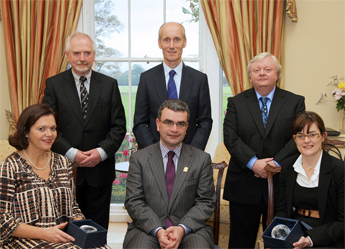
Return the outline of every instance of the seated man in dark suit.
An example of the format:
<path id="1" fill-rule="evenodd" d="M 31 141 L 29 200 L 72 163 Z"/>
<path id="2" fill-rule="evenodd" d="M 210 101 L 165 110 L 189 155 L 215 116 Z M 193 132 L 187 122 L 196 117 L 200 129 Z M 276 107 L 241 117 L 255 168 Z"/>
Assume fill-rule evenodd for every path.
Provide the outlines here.
<path id="1" fill-rule="evenodd" d="M 213 174 L 210 155 L 192 146 L 182 143 L 188 127 L 189 113 L 188 106 L 183 101 L 175 99 L 165 101 L 160 107 L 156 121 L 157 129 L 160 134 L 160 142 L 147 147 L 134 153 L 130 159 L 125 206 L 133 221 L 129 226 L 123 244 L 123 248 L 214 248 L 212 228 L 205 224 L 214 211 L 216 199 L 213 182 Z"/>
<path id="2" fill-rule="evenodd" d="M 164 59 L 163 63 L 141 74 L 140 80 L 137 91 L 133 131 L 138 142 L 139 148 L 143 148 L 159 141 L 159 134 L 156 129 L 156 116 L 160 105 L 167 99 L 180 99 L 187 103 L 190 111 L 190 118 L 188 130 L 183 142 L 191 145 L 204 151 L 212 128 L 211 105 L 207 75 L 190 67 L 185 65 L 182 61 L 182 54 L 187 42 L 184 27 L 178 23 L 170 22 L 162 25 L 159 30 L 158 46 L 162 49 Z"/>

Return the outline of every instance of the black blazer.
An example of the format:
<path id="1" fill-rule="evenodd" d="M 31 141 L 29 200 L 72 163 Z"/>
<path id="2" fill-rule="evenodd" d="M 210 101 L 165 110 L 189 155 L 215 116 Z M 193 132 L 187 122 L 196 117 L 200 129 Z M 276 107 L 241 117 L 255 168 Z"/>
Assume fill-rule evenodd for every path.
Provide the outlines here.
<path id="1" fill-rule="evenodd" d="M 114 155 L 122 143 L 126 130 L 126 124 L 125 115 L 117 82 L 114 78 L 92 71 L 89 95 L 88 113 L 85 121 L 82 116 L 80 101 L 71 69 L 70 69 L 46 80 L 46 88 L 44 92 L 44 97 L 42 102 L 50 105 L 59 114 L 61 134 L 56 143 L 52 148 L 53 151 L 64 155 L 72 147 L 85 151 L 99 147 L 103 148 L 108 156 L 108 158 L 92 168 L 78 168 L 77 179 L 77 186 L 86 180 L 90 186 L 97 187 L 105 186 L 111 184 L 115 178 L 115 164 Z"/>
<path id="2" fill-rule="evenodd" d="M 166 80 L 164 74 L 163 64 L 161 64 L 141 74 L 140 80 L 137 91 L 136 100 L 133 131 L 137 140 L 139 147 L 143 148 L 159 141 L 160 137 L 157 131 L 156 122 L 159 107 L 167 98 Z M 189 126 L 185 137 L 184 142 L 202 150 L 205 149 L 212 127 L 211 106 L 207 75 L 183 64 L 182 75 L 179 99 L 187 103 L 190 111 L 190 115 Z"/>
<path id="3" fill-rule="evenodd" d="M 313 241 L 314 246 L 326 246 L 332 244 L 340 248 L 345 248 L 344 239 L 345 227 L 344 212 L 344 171 L 345 167 L 344 162 L 330 155 L 324 150 L 321 161 L 318 191 L 318 208 L 322 225 L 307 231 L 307 233 Z M 297 172 L 294 171 L 293 165 L 299 155 L 288 158 L 283 164 L 280 176 L 280 195 L 277 216 L 289 218 L 293 218 L 293 194 L 297 176 Z"/>
<path id="4" fill-rule="evenodd" d="M 285 158 L 298 153 L 295 143 L 292 138 L 291 126 L 296 117 L 305 110 L 304 97 L 296 95 L 292 93 L 276 87 L 275 93 L 270 107 L 266 131 L 263 127 L 262 117 L 257 97 L 254 88 L 245 91 L 235 96 L 228 99 L 227 111 L 224 122 L 224 142 L 226 147 L 231 155 L 224 190 L 224 199 L 232 201 L 241 204 L 246 204 L 253 205 L 258 204 L 263 195 L 267 203 L 268 195 L 267 179 L 257 178 L 254 176 L 254 172 L 246 167 L 250 159 L 255 155 L 260 159 L 273 157 L 275 161 L 281 165 Z M 278 199 L 279 179 L 279 175 L 274 175 L 274 197 L 276 204 Z"/>

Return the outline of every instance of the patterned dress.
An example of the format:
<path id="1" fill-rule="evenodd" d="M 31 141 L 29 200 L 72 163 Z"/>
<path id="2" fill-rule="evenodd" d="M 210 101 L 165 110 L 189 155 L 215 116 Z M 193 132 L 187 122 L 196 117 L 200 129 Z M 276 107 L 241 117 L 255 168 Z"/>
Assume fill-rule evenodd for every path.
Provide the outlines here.
<path id="1" fill-rule="evenodd" d="M 65 157 L 58 154 L 52 153 L 52 159 L 50 163 L 51 168 L 48 180 L 45 180 L 39 177 L 25 159 L 20 156 L 16 151 L 4 160 L 0 167 L 0 248 L 80 248 L 71 242 L 69 243 L 53 243 L 37 239 L 30 239 L 14 237 L 12 235 L 21 223 L 25 223 L 34 226 L 45 228 L 49 228 L 67 221 L 73 220 L 78 217 L 84 218 L 75 200 L 74 190 L 73 173 L 69 166 L 70 162 Z"/>

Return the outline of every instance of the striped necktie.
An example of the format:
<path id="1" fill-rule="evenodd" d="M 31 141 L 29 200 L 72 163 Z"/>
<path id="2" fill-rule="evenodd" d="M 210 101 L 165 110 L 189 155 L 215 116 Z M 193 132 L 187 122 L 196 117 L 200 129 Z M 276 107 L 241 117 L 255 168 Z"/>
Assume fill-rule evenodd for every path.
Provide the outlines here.
<path id="1" fill-rule="evenodd" d="M 87 114 L 88 100 L 88 94 L 87 90 L 85 86 L 85 82 L 87 81 L 87 78 L 83 76 L 82 78 L 81 76 L 79 80 L 80 84 L 80 95 L 81 105 L 82 115 L 85 120 Z"/>
<path id="2" fill-rule="evenodd" d="M 169 73 L 170 77 L 168 83 L 168 92 L 167 90 L 168 99 L 176 99 L 178 98 L 177 94 L 177 90 L 176 85 L 174 79 L 174 75 L 177 73 L 173 70 L 172 69 Z"/>

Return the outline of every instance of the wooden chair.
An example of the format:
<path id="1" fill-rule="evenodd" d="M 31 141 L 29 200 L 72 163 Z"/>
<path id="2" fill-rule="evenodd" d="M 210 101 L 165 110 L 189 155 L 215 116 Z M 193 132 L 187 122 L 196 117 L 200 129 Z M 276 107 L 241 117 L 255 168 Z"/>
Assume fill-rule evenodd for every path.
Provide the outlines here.
<path id="1" fill-rule="evenodd" d="M 221 187 L 224 170 L 227 166 L 228 167 L 227 163 L 225 163 L 225 161 L 220 162 L 222 163 L 212 163 L 213 170 L 214 169 L 218 169 L 218 174 L 216 186 L 216 205 L 214 213 L 213 229 L 214 237 L 214 243 L 217 247 L 218 246 L 219 236 L 220 216 L 220 211 L 221 191 Z"/>

